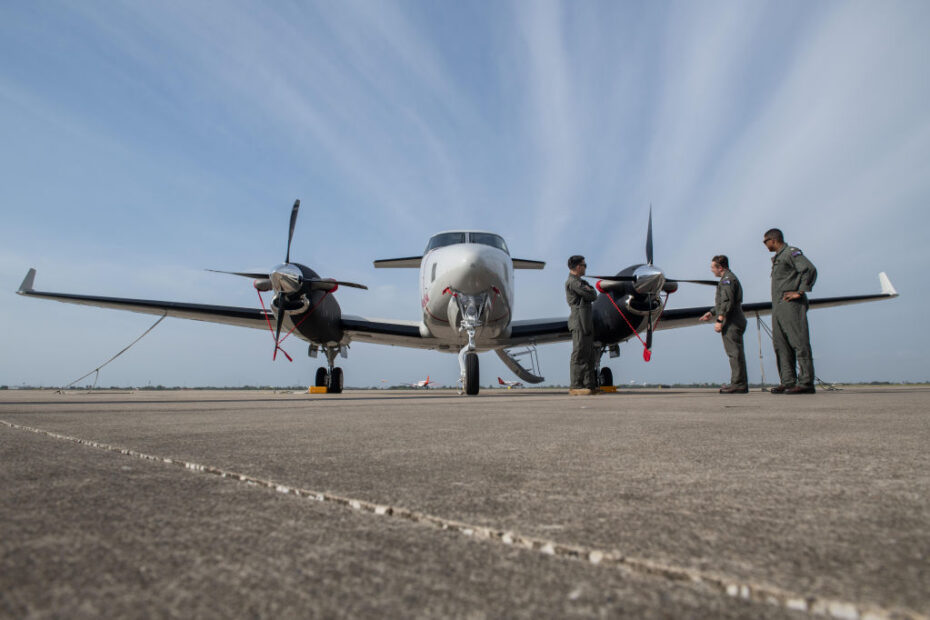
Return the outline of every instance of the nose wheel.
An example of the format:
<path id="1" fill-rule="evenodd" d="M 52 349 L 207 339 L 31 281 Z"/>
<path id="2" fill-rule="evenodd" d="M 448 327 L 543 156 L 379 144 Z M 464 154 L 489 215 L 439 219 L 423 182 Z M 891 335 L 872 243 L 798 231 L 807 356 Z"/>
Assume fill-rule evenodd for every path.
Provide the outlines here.
<path id="1" fill-rule="evenodd" d="M 479 391 L 479 361 L 477 353 L 467 353 L 465 357 L 465 371 L 464 390 L 467 395 L 477 395 Z"/>
<path id="2" fill-rule="evenodd" d="M 608 367 L 602 367 L 598 374 L 598 386 L 612 386 L 614 385 L 613 381 L 612 370 Z"/>

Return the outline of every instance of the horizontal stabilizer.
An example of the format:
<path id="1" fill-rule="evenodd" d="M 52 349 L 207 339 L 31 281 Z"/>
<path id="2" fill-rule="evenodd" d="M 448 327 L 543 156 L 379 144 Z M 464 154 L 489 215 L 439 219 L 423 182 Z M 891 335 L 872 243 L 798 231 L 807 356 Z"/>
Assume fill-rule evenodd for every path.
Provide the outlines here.
<path id="1" fill-rule="evenodd" d="M 540 270 L 545 267 L 545 262 L 543 261 L 532 260 L 516 258 L 512 258 L 514 269 L 535 269 Z"/>
<path id="2" fill-rule="evenodd" d="M 545 379 L 532 373 L 521 365 L 514 355 L 505 349 L 496 349 L 495 352 L 501 360 L 514 374 L 528 383 L 537 384 L 543 382 Z"/>
<path id="3" fill-rule="evenodd" d="M 419 268 L 422 261 L 422 256 L 414 256 L 414 257 L 374 260 L 374 268 Z"/>

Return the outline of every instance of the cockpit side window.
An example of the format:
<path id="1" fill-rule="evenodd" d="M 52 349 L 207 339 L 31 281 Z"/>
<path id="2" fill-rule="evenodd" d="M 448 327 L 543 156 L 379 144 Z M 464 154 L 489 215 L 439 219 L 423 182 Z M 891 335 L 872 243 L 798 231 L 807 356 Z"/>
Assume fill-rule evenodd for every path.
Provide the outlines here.
<path id="1" fill-rule="evenodd" d="M 466 242 L 466 233 L 462 232 L 451 232 L 434 235 L 429 241 L 425 253 L 437 248 L 443 247 L 456 244 L 461 244 Z"/>
<path id="2" fill-rule="evenodd" d="M 469 233 L 471 243 L 474 243 L 486 245 L 502 250 L 509 255 L 509 251 L 503 239 L 496 234 L 472 232 L 473 233 Z"/>

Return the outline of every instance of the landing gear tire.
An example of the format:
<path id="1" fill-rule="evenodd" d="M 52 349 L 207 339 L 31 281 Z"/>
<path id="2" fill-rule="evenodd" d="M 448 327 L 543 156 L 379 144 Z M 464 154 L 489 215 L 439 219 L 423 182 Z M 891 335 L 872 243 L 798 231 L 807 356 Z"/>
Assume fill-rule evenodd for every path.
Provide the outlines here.
<path id="1" fill-rule="evenodd" d="M 315 377 L 315 387 L 323 387 L 327 386 L 328 380 L 328 372 L 326 368 L 322 367 L 317 369 Z"/>
<path id="2" fill-rule="evenodd" d="M 477 353 L 467 353 L 465 360 L 466 364 L 465 391 L 466 395 L 477 395 L 479 391 L 479 362 Z"/>
<path id="3" fill-rule="evenodd" d="M 599 386 L 614 386 L 612 372 L 609 367 L 604 367 L 600 369 L 598 376 L 598 382 Z"/>
<path id="4" fill-rule="evenodd" d="M 341 367 L 334 367 L 329 378 L 328 392 L 333 393 L 341 393 L 343 389 L 343 372 Z"/>

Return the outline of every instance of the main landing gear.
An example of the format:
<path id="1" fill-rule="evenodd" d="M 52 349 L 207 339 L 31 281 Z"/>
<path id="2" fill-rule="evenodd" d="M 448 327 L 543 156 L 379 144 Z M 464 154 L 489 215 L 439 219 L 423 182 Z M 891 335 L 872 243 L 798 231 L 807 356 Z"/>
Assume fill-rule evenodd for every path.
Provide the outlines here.
<path id="1" fill-rule="evenodd" d="M 327 357 L 328 367 L 321 367 L 317 369 L 315 377 L 315 386 L 320 387 L 326 387 L 328 393 L 342 393 L 344 382 L 344 376 L 342 368 L 334 366 L 335 357 L 340 352 L 340 348 L 326 348 L 325 351 Z"/>
<path id="2" fill-rule="evenodd" d="M 620 356 L 619 346 L 615 344 L 601 348 L 596 357 L 598 369 L 596 377 L 597 379 L 598 386 L 614 386 L 614 381 L 611 369 L 608 367 L 600 367 L 600 359 L 604 352 L 609 353 L 609 358 L 615 358 Z"/>

